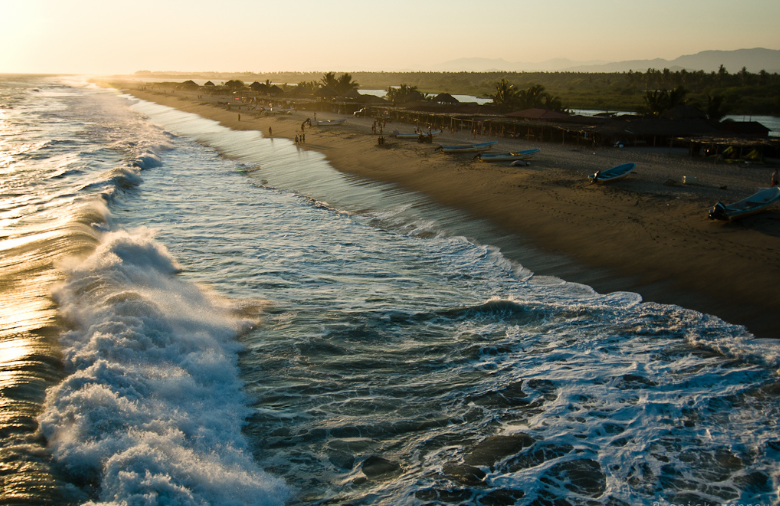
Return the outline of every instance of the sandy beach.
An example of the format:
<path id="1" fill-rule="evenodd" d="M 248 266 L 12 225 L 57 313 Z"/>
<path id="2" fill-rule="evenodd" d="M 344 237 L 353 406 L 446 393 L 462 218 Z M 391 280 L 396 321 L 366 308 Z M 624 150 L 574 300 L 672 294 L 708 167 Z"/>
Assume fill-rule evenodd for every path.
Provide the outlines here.
<path id="1" fill-rule="evenodd" d="M 733 223 L 713 222 L 707 218 L 707 209 L 719 201 L 737 201 L 768 185 L 773 168 L 767 165 L 735 165 L 690 158 L 684 148 L 591 148 L 481 136 L 479 141 L 498 140 L 495 152 L 534 148 L 542 148 L 529 167 L 512 167 L 507 163 L 487 164 L 474 159 L 473 154 L 447 155 L 435 150 L 437 143 L 473 142 L 471 134 L 445 132 L 430 145 L 389 137 L 390 131 L 412 132 L 412 125 L 390 122 L 385 129 L 386 144 L 380 146 L 371 130 L 372 119 L 351 117 L 341 126 L 307 128 L 304 148 L 323 152 L 335 169 L 364 178 L 391 183 L 410 190 L 422 192 L 438 203 L 463 210 L 475 217 L 488 220 L 508 233 L 531 243 L 544 252 L 569 258 L 578 268 L 557 272 L 555 267 L 540 259 L 512 258 L 538 274 L 555 275 L 570 281 L 586 283 L 601 293 L 632 290 L 648 301 L 677 305 L 715 315 L 731 323 L 744 325 L 759 338 L 780 337 L 776 323 L 780 300 L 780 207 Z M 266 137 L 272 127 L 274 137 L 292 138 L 300 132 L 301 122 L 313 115 L 308 112 L 258 117 L 247 111 L 229 110 L 182 93 L 163 94 L 127 85 L 115 85 L 136 97 L 207 117 L 235 130 L 261 130 Z M 629 178 L 611 185 L 590 185 L 586 175 L 626 162 L 636 162 L 637 168 Z M 698 185 L 680 185 L 683 176 L 698 178 Z M 318 113 L 318 120 L 345 117 L 337 114 Z"/>

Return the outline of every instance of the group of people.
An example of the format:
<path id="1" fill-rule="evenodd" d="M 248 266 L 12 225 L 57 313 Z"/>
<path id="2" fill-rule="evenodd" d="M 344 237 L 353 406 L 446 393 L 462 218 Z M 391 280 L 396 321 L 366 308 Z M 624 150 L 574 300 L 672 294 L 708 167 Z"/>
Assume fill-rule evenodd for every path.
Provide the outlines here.
<path id="1" fill-rule="evenodd" d="M 385 120 L 374 119 L 372 126 L 372 133 L 375 134 L 379 133 L 381 136 L 383 133 L 383 129 L 386 124 Z"/>

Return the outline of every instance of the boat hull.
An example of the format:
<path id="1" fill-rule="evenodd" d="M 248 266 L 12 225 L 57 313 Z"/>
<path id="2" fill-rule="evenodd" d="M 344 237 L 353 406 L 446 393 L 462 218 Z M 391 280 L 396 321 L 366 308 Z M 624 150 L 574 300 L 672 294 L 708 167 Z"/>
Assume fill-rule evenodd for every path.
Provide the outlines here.
<path id="1" fill-rule="evenodd" d="M 533 149 L 517 152 L 500 153 L 490 154 L 484 154 L 480 156 L 480 160 L 484 162 L 495 162 L 508 161 L 527 160 L 532 158 L 534 154 L 540 151 L 540 149 Z"/>
<path id="2" fill-rule="evenodd" d="M 326 120 L 321 120 L 311 121 L 311 126 L 327 126 L 340 125 L 346 122 L 346 118 L 340 118 L 342 119 Z"/>
<path id="3" fill-rule="evenodd" d="M 473 144 L 467 145 L 441 146 L 442 151 L 446 153 L 469 153 L 486 151 L 492 148 L 498 142 L 493 140 L 493 142 Z"/>
<path id="4" fill-rule="evenodd" d="M 423 132 L 419 133 L 402 133 L 394 134 L 393 136 L 400 139 L 417 139 L 421 136 L 427 136 L 434 137 L 440 134 L 442 130 L 435 130 L 428 133 Z"/>
<path id="5" fill-rule="evenodd" d="M 765 188 L 745 199 L 731 204 L 725 204 L 719 203 L 709 210 L 709 218 L 714 220 L 729 221 L 733 221 L 759 213 L 764 211 L 780 199 L 780 187 L 773 187 L 771 188 Z"/>
<path id="6" fill-rule="evenodd" d="M 600 171 L 587 177 L 591 182 L 597 184 L 605 184 L 624 179 L 635 169 L 635 163 L 626 163 L 611 168 L 604 171 Z"/>

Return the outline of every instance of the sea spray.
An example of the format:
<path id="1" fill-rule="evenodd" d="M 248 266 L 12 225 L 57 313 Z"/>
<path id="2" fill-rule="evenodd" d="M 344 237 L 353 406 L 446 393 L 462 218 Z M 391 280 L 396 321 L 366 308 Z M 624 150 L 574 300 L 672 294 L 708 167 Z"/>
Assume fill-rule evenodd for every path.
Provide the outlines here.
<path id="1" fill-rule="evenodd" d="M 234 315 L 227 304 L 175 276 L 180 266 L 147 228 L 107 233 L 91 256 L 66 268 L 69 279 L 54 293 L 62 313 L 74 328 L 60 338 L 68 377 L 48 393 L 40 425 L 58 465 L 88 496 L 101 502 L 181 504 L 281 504 L 291 495 L 283 482 L 264 473 L 250 456 L 241 428 L 249 412 L 235 361 L 240 347 L 234 337 L 253 322 Z"/>

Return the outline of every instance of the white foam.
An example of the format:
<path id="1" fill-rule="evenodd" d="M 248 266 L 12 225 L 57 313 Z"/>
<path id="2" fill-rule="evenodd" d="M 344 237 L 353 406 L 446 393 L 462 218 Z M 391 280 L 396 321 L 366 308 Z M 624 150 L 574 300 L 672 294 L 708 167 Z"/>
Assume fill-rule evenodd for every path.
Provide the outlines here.
<path id="1" fill-rule="evenodd" d="M 180 268 L 166 249 L 154 240 L 153 233 L 145 228 L 131 232 L 109 232 L 92 255 L 67 269 L 70 279 L 54 293 L 63 313 L 76 327 L 61 338 L 68 376 L 58 387 L 49 390 L 40 426 L 59 465 L 80 482 L 99 483 L 99 500 L 104 503 L 133 504 L 282 504 L 291 494 L 283 482 L 262 471 L 249 454 L 241 428 L 249 411 L 238 375 L 236 334 L 252 323 L 233 314 L 227 304 L 174 276 Z"/>

